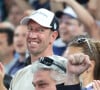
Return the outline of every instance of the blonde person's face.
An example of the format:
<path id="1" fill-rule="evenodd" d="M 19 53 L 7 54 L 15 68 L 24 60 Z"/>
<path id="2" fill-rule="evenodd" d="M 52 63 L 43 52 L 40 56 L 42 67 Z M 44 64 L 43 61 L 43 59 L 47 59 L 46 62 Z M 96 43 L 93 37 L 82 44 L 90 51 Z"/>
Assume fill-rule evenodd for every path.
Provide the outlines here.
<path id="1" fill-rule="evenodd" d="M 54 37 L 53 34 L 55 32 L 51 32 L 51 30 L 40 26 L 40 25 L 32 21 L 31 20 L 28 24 L 28 30 L 27 43 L 28 49 L 31 54 L 36 55 L 43 53 L 47 50 L 48 50 L 49 47 L 49 50 L 52 44 L 55 39 L 55 35 Z"/>
<path id="2" fill-rule="evenodd" d="M 43 71 L 39 71 L 35 73 L 33 79 L 33 83 L 32 81 L 34 88 L 35 86 L 35 90 L 56 90 L 55 82 L 50 76 L 50 71 L 46 71 L 42 70 Z"/>

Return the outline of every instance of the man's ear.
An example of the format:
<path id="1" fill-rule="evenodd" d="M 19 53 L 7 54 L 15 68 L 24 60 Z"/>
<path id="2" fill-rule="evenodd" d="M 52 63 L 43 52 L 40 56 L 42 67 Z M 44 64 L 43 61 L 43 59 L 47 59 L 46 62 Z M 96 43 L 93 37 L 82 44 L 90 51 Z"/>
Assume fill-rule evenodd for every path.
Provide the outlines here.
<path id="1" fill-rule="evenodd" d="M 53 44 L 53 43 L 56 39 L 58 36 L 58 32 L 57 31 L 53 31 L 51 35 L 51 39 L 50 43 Z"/>
<path id="2" fill-rule="evenodd" d="M 53 31 L 53 35 L 52 36 L 54 39 L 55 41 L 58 36 L 58 32 L 57 31 Z"/>

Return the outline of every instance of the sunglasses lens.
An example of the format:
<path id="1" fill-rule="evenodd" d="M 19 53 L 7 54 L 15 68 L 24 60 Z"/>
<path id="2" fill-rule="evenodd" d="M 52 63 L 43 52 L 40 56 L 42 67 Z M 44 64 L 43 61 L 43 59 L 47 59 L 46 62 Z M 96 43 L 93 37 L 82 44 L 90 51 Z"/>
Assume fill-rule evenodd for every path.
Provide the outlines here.
<path id="1" fill-rule="evenodd" d="M 80 44 L 84 43 L 86 39 L 84 38 L 80 38 L 76 41 Z"/>
<path id="2" fill-rule="evenodd" d="M 43 57 L 45 58 L 40 58 L 40 63 L 42 63 L 48 66 L 51 66 L 53 64 L 53 60 L 47 57 Z"/>

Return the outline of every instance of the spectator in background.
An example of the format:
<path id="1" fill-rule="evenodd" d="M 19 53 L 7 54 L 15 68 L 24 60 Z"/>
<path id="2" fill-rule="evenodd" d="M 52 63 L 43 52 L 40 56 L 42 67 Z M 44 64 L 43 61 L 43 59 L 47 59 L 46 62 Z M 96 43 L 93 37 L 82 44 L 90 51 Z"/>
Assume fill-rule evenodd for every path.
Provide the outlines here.
<path id="1" fill-rule="evenodd" d="M 78 18 L 76 14 L 71 7 L 68 7 L 64 9 L 63 12 L 61 10 L 58 14 L 60 13 L 61 16 L 60 17 L 59 24 L 60 22 L 59 31 L 59 35 L 61 37 L 57 39 L 54 43 L 53 48 L 54 54 L 60 55 L 61 56 L 64 52 L 67 46 L 67 45 L 71 39 L 72 38 L 78 35 L 85 34 L 82 23 L 78 20 Z"/>
<path id="2" fill-rule="evenodd" d="M 88 38 L 85 36 L 81 36 L 83 35 L 79 36 L 78 36 L 73 39 L 69 44 L 67 49 L 66 50 L 64 54 L 64 57 L 66 57 L 72 54 L 81 53 L 85 53 L 83 54 L 89 55 L 91 63 L 91 65 L 80 77 L 80 78 L 82 82 L 82 88 L 88 88 L 85 90 L 92 90 L 92 87 L 93 85 L 92 84 L 93 80 L 100 80 L 100 41 L 93 40 L 89 38 Z M 98 87 L 99 89 L 96 90 L 99 90 L 100 89 L 100 84 Z M 97 86 L 95 84 L 94 88 Z M 91 86 L 89 85 L 91 82 Z M 89 89 L 90 87 L 91 89 Z M 94 90 L 96 89 L 93 89 Z"/>
<path id="3" fill-rule="evenodd" d="M 19 25 L 19 23 L 23 16 L 23 11 L 18 5 L 14 3 L 14 5 L 13 3 L 8 14 L 8 19 L 7 17 L 8 21 L 8 22 L 12 23 L 15 27 L 18 25 Z"/>
<path id="4" fill-rule="evenodd" d="M 0 23 L 0 60 L 3 64 L 5 67 L 5 73 L 8 74 L 9 74 L 9 72 L 12 66 L 15 64 L 16 60 L 14 57 L 14 50 L 13 41 L 14 33 L 14 29 L 12 29 L 12 25 L 8 24 L 4 22 L 5 23 Z M 9 25 L 11 26 L 8 26 Z"/>
<path id="5" fill-rule="evenodd" d="M 16 72 L 20 69 L 21 69 L 30 64 L 31 64 L 31 60 L 29 56 L 28 58 L 27 46 L 26 41 L 27 32 L 28 30 L 26 25 L 18 25 L 14 31 L 14 47 L 16 54 L 15 52 L 15 56 L 18 56 L 13 58 L 16 58 L 16 62 L 15 63 L 11 68 L 9 72 L 9 74 L 5 74 L 4 77 L 4 84 L 7 89 L 9 89 L 10 85 L 10 82 L 12 78 L 12 76 L 14 76 Z"/>
<path id="6" fill-rule="evenodd" d="M 0 0 L 0 22 L 3 21 L 5 21 L 9 15 L 9 12 L 12 10 L 10 10 L 13 6 L 14 4 L 16 6 L 17 5 L 19 9 L 20 10 L 24 11 L 28 9 L 32 9 L 28 2 L 25 0 L 8 0 L 10 1 L 6 0 Z M 14 8 L 14 10 L 15 10 L 15 9 Z"/>
<path id="7" fill-rule="evenodd" d="M 18 59 L 12 67 L 9 72 L 11 74 L 9 75 L 14 75 L 18 70 L 24 67 L 25 67 L 26 59 L 28 56 L 27 48 L 26 39 L 27 34 L 28 30 L 26 25 L 18 25 L 14 31 L 14 48 L 17 55 L 18 53 L 19 57 L 16 58 Z"/>
<path id="8" fill-rule="evenodd" d="M 68 5 L 72 7 L 73 9 L 77 14 L 79 20 L 84 24 L 84 28 L 86 28 L 84 30 L 89 34 L 91 38 L 98 39 L 99 41 L 100 37 L 99 33 L 100 35 L 100 33 L 98 25 L 97 25 L 95 20 L 87 10 L 74 0 L 56 0 L 54 1 L 60 2 L 64 2 Z M 90 0 L 90 1 L 91 1 L 92 0 Z"/>

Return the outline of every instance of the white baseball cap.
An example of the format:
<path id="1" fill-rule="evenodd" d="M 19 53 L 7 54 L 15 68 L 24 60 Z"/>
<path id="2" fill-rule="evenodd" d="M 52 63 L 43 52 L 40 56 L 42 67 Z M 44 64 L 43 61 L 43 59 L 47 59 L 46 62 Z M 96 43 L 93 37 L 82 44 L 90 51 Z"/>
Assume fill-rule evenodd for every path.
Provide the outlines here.
<path id="1" fill-rule="evenodd" d="M 32 20 L 44 27 L 51 28 L 53 30 L 58 30 L 59 26 L 59 24 L 57 18 L 56 18 L 54 13 L 46 9 L 42 8 L 40 9 L 39 9 L 35 11 L 32 12 L 31 15 L 28 16 L 23 18 L 20 23 L 23 24 L 28 24 L 29 21 Z"/>
<path id="2" fill-rule="evenodd" d="M 77 18 L 77 14 L 76 13 L 72 8 L 68 6 L 69 7 L 66 7 L 63 11 L 63 13 L 68 15 L 72 17 L 73 18 Z"/>
<path id="3" fill-rule="evenodd" d="M 61 18 L 62 15 L 66 15 L 70 17 L 71 18 L 77 19 L 78 18 L 76 13 L 71 7 L 67 6 L 63 11 L 58 11 L 55 13 L 58 18 Z"/>

